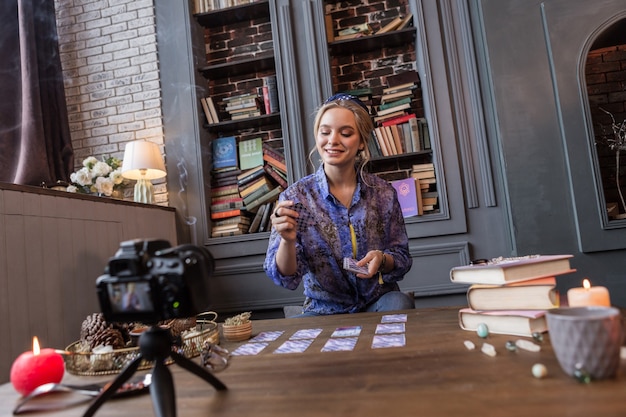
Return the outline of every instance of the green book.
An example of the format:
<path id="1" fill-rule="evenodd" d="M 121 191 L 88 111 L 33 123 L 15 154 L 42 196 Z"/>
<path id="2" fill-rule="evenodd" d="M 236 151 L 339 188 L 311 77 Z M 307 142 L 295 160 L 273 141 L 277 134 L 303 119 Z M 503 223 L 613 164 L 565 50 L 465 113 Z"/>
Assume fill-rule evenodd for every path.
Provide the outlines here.
<path id="1" fill-rule="evenodd" d="M 262 139 L 261 137 L 252 139 L 240 141 L 238 145 L 240 169 L 245 170 L 253 168 L 258 166 L 262 166 L 264 161 L 263 160 Z"/>

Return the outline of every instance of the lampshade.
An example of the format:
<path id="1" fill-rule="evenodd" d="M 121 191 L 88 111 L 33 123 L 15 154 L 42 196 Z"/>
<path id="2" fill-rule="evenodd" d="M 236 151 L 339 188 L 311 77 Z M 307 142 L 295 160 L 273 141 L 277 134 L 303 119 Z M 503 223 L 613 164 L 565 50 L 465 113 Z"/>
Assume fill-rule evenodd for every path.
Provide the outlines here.
<path id="1" fill-rule="evenodd" d="M 122 167 L 122 176 L 129 179 L 138 180 L 149 180 L 161 178 L 166 176 L 166 172 L 163 158 L 160 152 L 158 145 L 152 142 L 144 141 L 135 141 L 127 144 L 125 149 Z"/>

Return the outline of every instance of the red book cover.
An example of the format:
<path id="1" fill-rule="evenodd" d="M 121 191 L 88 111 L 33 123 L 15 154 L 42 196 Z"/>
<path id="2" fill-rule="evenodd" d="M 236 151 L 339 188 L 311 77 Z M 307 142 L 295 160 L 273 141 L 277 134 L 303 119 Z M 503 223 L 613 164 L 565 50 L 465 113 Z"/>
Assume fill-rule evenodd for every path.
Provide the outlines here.
<path id="1" fill-rule="evenodd" d="M 383 127 L 400 124 L 406 122 L 407 122 L 411 119 L 416 118 L 416 114 L 411 113 L 404 115 L 400 116 L 387 120 L 383 121 L 381 124 Z"/>

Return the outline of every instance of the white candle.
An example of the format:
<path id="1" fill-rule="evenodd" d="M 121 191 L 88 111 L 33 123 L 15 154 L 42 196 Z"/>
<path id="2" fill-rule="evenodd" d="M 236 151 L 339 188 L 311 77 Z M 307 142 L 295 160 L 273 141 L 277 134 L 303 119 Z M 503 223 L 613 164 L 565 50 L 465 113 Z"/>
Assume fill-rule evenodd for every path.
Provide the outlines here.
<path id="1" fill-rule="evenodd" d="M 583 279 L 583 287 L 578 287 L 570 289 L 567 293 L 568 303 L 570 307 L 593 306 L 610 306 L 610 296 L 607 288 L 602 286 L 591 286 L 588 279 Z"/>

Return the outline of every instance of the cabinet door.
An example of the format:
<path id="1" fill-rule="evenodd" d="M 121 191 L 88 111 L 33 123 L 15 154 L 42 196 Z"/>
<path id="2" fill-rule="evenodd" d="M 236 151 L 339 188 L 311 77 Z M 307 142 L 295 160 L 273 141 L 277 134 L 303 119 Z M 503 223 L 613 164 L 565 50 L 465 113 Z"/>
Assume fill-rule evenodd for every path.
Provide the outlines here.
<path id="1" fill-rule="evenodd" d="M 268 230 L 269 215 L 278 196 L 287 186 L 292 177 L 287 167 L 288 140 L 283 131 L 282 81 L 277 63 L 274 21 L 276 16 L 271 1 L 263 0 L 229 7 L 202 9 L 193 17 L 203 27 L 206 62 L 197 69 L 205 79 L 206 94 L 199 96 L 206 120 L 203 127 L 209 132 L 207 147 L 211 152 L 203 160 L 204 170 L 209 173 L 210 183 L 206 204 L 210 227 L 207 233 L 209 240 L 227 238 L 236 239 L 244 235 L 261 233 Z"/>

